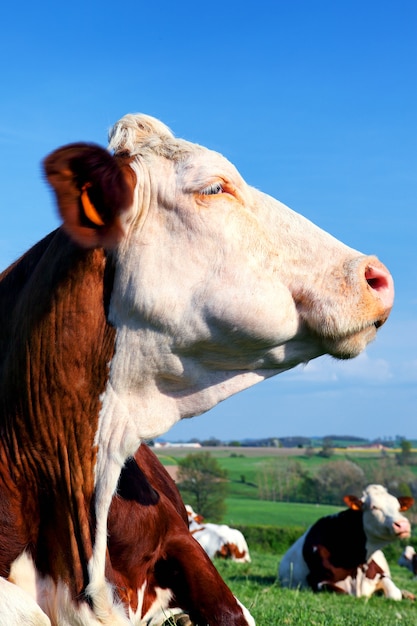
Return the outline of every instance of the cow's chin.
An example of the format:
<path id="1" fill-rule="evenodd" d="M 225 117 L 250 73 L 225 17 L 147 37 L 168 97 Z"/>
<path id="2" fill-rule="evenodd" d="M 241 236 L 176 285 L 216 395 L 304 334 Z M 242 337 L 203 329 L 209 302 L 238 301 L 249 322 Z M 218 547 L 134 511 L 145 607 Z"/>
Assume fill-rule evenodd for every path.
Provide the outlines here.
<path id="1" fill-rule="evenodd" d="M 345 360 L 353 358 L 359 355 L 367 346 L 371 342 L 375 339 L 377 331 L 375 325 L 371 325 L 354 334 L 345 336 L 339 339 L 326 338 L 323 343 L 324 343 L 325 351 L 333 357 L 341 360 Z"/>
<path id="2" fill-rule="evenodd" d="M 411 534 L 411 532 L 409 531 L 401 531 L 403 532 L 396 533 L 396 538 L 401 539 L 406 539 L 410 538 Z"/>

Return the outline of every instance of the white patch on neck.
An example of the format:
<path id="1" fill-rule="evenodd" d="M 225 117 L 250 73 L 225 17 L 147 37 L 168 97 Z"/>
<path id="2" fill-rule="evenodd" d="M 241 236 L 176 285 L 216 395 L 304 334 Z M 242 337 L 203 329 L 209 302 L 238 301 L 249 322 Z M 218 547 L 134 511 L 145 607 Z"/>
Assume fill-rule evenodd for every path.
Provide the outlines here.
<path id="1" fill-rule="evenodd" d="M 110 606 L 106 606 L 106 615 L 100 621 L 87 604 L 74 601 L 66 584 L 60 580 L 56 585 L 50 576 L 41 577 L 38 572 L 31 557 L 25 551 L 12 564 L 9 578 L 20 590 L 24 590 L 27 594 L 27 611 L 33 611 L 30 600 L 33 599 L 40 607 L 39 613 L 43 612 L 49 617 L 51 626 L 129 626 L 129 621 L 121 604 L 116 604 L 112 601 Z M 46 618 L 31 622 L 20 621 L 19 625 L 28 623 L 40 626 L 45 626 L 49 623 Z M 3 606 L 0 606 L 0 623 L 3 624 Z M 14 623 L 7 620 L 7 626 Z M 110 594 L 110 586 L 107 585 L 108 589 Z"/>

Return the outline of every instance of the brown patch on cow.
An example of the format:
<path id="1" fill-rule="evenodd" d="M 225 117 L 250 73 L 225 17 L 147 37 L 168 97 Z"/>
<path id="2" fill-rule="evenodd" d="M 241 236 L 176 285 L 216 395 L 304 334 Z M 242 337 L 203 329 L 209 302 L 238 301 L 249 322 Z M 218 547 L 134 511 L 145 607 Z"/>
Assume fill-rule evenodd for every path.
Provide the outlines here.
<path id="1" fill-rule="evenodd" d="M 220 550 L 217 551 L 215 556 L 222 558 L 233 558 L 240 559 L 244 558 L 246 553 L 244 551 L 240 551 L 236 545 L 232 543 L 226 543 L 221 546 Z"/>
<path id="2" fill-rule="evenodd" d="M 217 624 L 221 626 L 247 626 L 247 622 L 232 593 L 221 578 L 211 560 L 189 531 L 187 513 L 176 485 L 152 451 L 145 445 L 141 445 L 135 456 L 139 471 L 132 470 L 132 462 L 128 463 L 122 471 L 121 484 L 134 474 L 134 486 L 130 485 L 128 489 L 129 500 L 123 498 L 124 489 L 113 499 L 109 514 L 108 523 L 109 534 L 108 545 L 110 560 L 107 574 L 109 581 L 115 585 L 121 599 L 135 611 L 138 607 L 138 591 L 146 580 L 142 610 L 142 617 L 151 606 L 156 597 L 156 587 L 170 589 L 173 595 L 169 608 L 179 607 L 188 614 L 193 624 Z M 158 492 L 158 498 L 148 499 L 142 495 L 154 492 Z"/>
<path id="3" fill-rule="evenodd" d="M 385 575 L 384 571 L 373 559 L 366 564 L 367 565 L 362 566 L 364 570 L 366 573 L 366 578 L 373 580 L 378 576 L 380 576 L 381 577 Z"/>
<path id="4" fill-rule="evenodd" d="M 106 310 L 112 282 L 112 272 L 103 249 L 88 251 L 73 244 L 62 230 L 58 229 L 39 243 L 0 276 L 0 527 L 2 531 L 0 550 L 0 574 L 5 575 L 24 544 L 29 546 L 37 567 L 56 581 L 59 577 L 67 581 L 75 595 L 80 594 L 88 581 L 86 565 L 92 553 L 93 531 L 92 510 L 96 453 L 93 443 L 97 428 L 100 405 L 99 396 L 104 390 L 108 375 L 108 365 L 113 355 L 115 330 L 106 322 Z"/>
<path id="5" fill-rule="evenodd" d="M 343 580 L 349 575 L 353 576 L 356 572 L 356 568 L 351 569 L 340 567 L 336 567 L 332 564 L 331 559 L 331 553 L 325 546 L 321 545 L 315 546 L 315 551 L 321 562 L 321 566 L 330 574 L 329 578 L 331 578 L 333 582 Z"/>

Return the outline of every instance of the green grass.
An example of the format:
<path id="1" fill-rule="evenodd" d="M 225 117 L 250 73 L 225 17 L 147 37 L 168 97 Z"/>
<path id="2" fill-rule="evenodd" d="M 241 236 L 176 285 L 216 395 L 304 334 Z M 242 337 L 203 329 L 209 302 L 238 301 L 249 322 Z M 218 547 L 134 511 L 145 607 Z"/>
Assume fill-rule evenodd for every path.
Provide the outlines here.
<path id="1" fill-rule="evenodd" d="M 298 591 L 281 589 L 277 581 L 277 567 L 282 554 L 274 554 L 272 548 L 262 552 L 259 546 L 249 544 L 252 563 L 242 564 L 216 559 L 215 564 L 226 583 L 243 604 L 250 610 L 258 626 L 378 626 L 417 626 L 417 604 L 408 600 L 396 602 L 377 596 L 366 599 L 326 593 L 316 594 L 308 590 Z M 261 526 L 306 528 L 320 517 L 336 512 L 342 508 L 323 505 L 263 501 L 258 499 L 257 476 L 264 463 L 273 459 L 279 463 L 287 463 L 289 459 L 299 461 L 308 471 L 314 471 L 327 461 L 318 456 L 308 457 L 298 450 L 291 453 L 276 450 L 216 449 L 211 448 L 210 452 L 229 473 L 229 494 L 226 500 L 227 511 L 223 521 L 234 526 Z M 417 582 L 413 580 L 410 572 L 396 564 L 403 547 L 399 544 L 385 553 L 391 555 L 390 567 L 393 579 L 397 586 L 417 595 Z M 366 465 L 378 462 L 381 453 L 374 451 L 340 451 L 332 459 L 348 458 Z M 178 459 L 196 451 L 171 449 L 158 455 L 164 465 L 176 464 Z"/>
<path id="2" fill-rule="evenodd" d="M 320 517 L 338 512 L 342 508 L 328 505 L 321 505 L 298 503 L 293 503 L 275 502 L 232 497 L 228 497 L 226 500 L 227 511 L 223 518 L 223 522 L 230 525 L 264 525 L 308 527 Z"/>
<path id="3" fill-rule="evenodd" d="M 417 608 L 414 602 L 406 600 L 395 602 L 376 595 L 369 600 L 326 593 L 314 594 L 310 591 L 295 591 L 280 588 L 276 579 L 279 556 L 251 551 L 252 563 L 244 564 L 216 560 L 215 564 L 223 578 L 232 591 L 251 612 L 258 626 L 279 626 L 283 625 L 300 626 L 401 626 L 414 626 L 417 622 Z M 417 583 L 413 581 L 410 572 L 390 563 L 394 580 L 399 587 L 417 594 Z"/>

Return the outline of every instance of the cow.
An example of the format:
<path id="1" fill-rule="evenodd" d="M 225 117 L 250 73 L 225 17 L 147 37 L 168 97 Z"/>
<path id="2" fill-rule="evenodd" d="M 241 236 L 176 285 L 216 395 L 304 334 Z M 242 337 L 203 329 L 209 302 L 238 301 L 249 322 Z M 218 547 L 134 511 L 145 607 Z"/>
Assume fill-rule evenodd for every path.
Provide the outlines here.
<path id="1" fill-rule="evenodd" d="M 382 592 L 387 598 L 400 601 L 403 597 L 403 593 L 394 583 L 391 577 L 390 569 L 384 554 L 381 550 L 376 550 L 366 562 L 358 566 L 356 570 L 343 579 L 335 581 L 333 580 L 323 581 L 318 584 L 318 591 L 329 591 L 347 594 L 357 597 L 364 597 L 368 598 L 372 595 L 378 592 Z M 320 546 L 322 559 L 329 559 L 329 551 Z"/>
<path id="2" fill-rule="evenodd" d="M 250 614 L 231 593 L 202 547 L 189 532 L 187 512 L 175 483 L 158 459 L 146 444 L 142 444 L 134 456 L 127 461 L 122 469 L 116 492 L 109 511 L 108 532 L 108 549 L 109 557 L 107 575 L 119 591 L 120 600 L 128 607 L 132 624 L 153 626 L 166 621 L 172 625 L 176 619 L 186 620 L 186 624 L 206 624 L 216 626 L 254 626 L 255 622 Z M 32 599 L 36 597 L 33 582 L 24 578 L 30 554 L 25 554 L 22 561 L 14 564 L 12 570 L 13 582 L 26 591 Z M 47 615 L 54 615 L 54 595 L 45 587 L 38 602 Z M 61 623 L 58 613 L 53 619 L 57 624 Z M 198 563 L 198 576 L 195 575 L 195 563 Z"/>
<path id="3" fill-rule="evenodd" d="M 381 485 L 371 484 L 366 487 L 361 498 L 351 495 L 344 496 L 344 501 L 349 508 L 336 514 L 321 518 L 316 522 L 294 543 L 281 560 L 278 571 L 278 578 L 282 586 L 293 588 L 310 588 L 314 591 L 331 590 L 359 595 L 368 595 L 381 588 L 388 597 L 400 599 L 397 589 L 390 579 L 389 568 L 381 549 L 396 539 L 403 539 L 410 536 L 411 530 L 409 520 L 400 513 L 409 509 L 415 501 L 410 497 L 394 497 Z"/>
<path id="4" fill-rule="evenodd" d="M 404 549 L 398 561 L 398 564 L 403 567 L 405 567 L 411 571 L 415 577 L 417 574 L 417 554 L 414 547 L 408 544 Z"/>
<path id="5" fill-rule="evenodd" d="M 190 505 L 186 505 L 186 509 L 188 517 L 188 524 L 190 532 L 202 547 L 211 559 L 217 557 L 231 560 L 242 563 L 251 562 L 248 545 L 242 532 L 225 524 L 204 523 L 204 518 L 199 514 L 195 513 Z"/>
<path id="6" fill-rule="evenodd" d="M 121 599 L 129 606 L 131 615 L 136 615 L 139 623 L 148 623 L 153 613 L 166 617 L 168 610 L 178 607 L 189 615 L 192 623 L 220 626 L 254 626 L 254 620 L 247 610 L 234 597 L 201 547 L 189 533 L 187 513 L 176 485 L 157 457 L 146 445 L 142 444 L 133 458 L 125 463 L 117 487 L 117 496 L 113 498 L 109 514 L 109 529 L 108 548 L 113 575 L 111 579 L 121 591 Z M 198 577 L 194 572 L 198 562 Z"/>
<path id="7" fill-rule="evenodd" d="M 61 612 L 60 625 L 81 620 L 84 626 L 106 623 L 126 625 L 126 607 L 119 603 L 105 572 L 108 568 L 107 533 L 109 511 L 124 462 L 136 452 L 141 442 L 163 434 L 178 420 L 202 414 L 226 398 L 269 377 L 325 354 L 341 359 L 353 358 L 363 351 L 389 316 L 394 300 L 393 280 L 387 268 L 376 258 L 349 248 L 276 200 L 248 185 L 229 161 L 216 152 L 175 137 L 165 124 L 147 115 L 126 115 L 110 131 L 108 148 L 82 142 L 60 147 L 45 158 L 43 167 L 63 224 L 45 237 L 0 275 L 0 576 L 7 580 L 13 565 L 29 547 L 38 588 L 52 587 Z"/>

